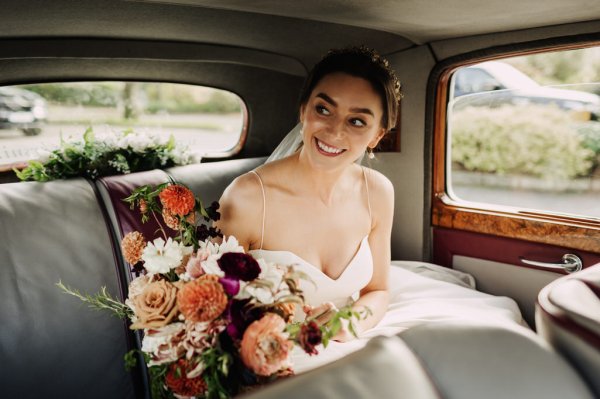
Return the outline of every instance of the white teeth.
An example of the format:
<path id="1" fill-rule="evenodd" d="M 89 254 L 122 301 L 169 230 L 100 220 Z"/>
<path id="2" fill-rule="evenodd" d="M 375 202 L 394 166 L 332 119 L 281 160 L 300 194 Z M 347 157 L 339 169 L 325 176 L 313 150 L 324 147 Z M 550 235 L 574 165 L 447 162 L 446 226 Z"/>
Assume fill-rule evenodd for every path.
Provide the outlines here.
<path id="1" fill-rule="evenodd" d="M 327 146 L 317 139 L 317 144 L 322 151 L 333 154 L 338 154 L 342 152 L 344 150 L 336 148 Z"/>

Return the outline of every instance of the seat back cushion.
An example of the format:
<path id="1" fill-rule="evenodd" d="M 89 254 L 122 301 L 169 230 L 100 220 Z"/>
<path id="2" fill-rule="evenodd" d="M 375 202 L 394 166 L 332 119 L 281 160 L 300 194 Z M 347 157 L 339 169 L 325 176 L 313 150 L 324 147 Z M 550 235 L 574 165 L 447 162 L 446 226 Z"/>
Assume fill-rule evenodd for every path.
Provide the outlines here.
<path id="1" fill-rule="evenodd" d="M 187 185 L 201 200 L 206 207 L 214 201 L 218 201 L 226 187 L 237 177 L 263 164 L 266 158 L 250 158 L 245 159 L 208 163 L 190 165 L 168 169 L 167 173 L 177 181 Z"/>
<path id="2" fill-rule="evenodd" d="M 133 377 L 123 368 L 123 357 L 127 350 L 129 335 L 123 321 L 104 312 L 91 311 L 78 299 L 61 292 L 55 284 L 60 281 L 85 293 L 95 293 L 104 285 L 113 296 L 119 296 L 119 281 L 107 228 L 92 187 L 83 178 L 45 183 L 27 182 L 0 185 L 0 229 L 2 236 L 0 243 L 0 355 L 2 396 L 9 398 L 37 398 L 46 397 L 69 398 L 129 398 L 135 396 Z"/>

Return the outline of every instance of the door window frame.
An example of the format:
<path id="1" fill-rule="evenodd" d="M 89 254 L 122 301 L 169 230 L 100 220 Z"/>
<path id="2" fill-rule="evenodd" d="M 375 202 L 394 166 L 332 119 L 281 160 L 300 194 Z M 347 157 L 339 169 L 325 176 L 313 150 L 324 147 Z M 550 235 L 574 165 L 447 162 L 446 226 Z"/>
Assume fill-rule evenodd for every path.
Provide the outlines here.
<path id="1" fill-rule="evenodd" d="M 600 41 L 595 40 L 561 45 L 541 46 L 535 49 L 516 51 L 498 51 L 495 55 L 474 55 L 468 58 L 452 61 L 432 72 L 429 84 L 433 82 L 435 93 L 433 109 L 432 164 L 432 185 L 430 194 L 431 214 L 431 227 L 455 229 L 552 245 L 571 248 L 600 254 L 600 220 L 583 216 L 560 215 L 549 211 L 535 211 L 484 203 L 478 203 L 452 198 L 448 195 L 447 176 L 449 165 L 447 158 L 448 141 L 447 132 L 447 109 L 452 74 L 459 68 L 487 61 L 559 50 L 573 50 L 589 47 L 600 46 Z"/>

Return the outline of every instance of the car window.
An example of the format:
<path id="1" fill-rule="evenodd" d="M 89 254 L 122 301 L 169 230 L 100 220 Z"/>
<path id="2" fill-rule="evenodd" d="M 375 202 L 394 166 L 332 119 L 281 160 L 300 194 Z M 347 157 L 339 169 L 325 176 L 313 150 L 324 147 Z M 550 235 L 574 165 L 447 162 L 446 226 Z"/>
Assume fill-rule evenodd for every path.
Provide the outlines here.
<path id="1" fill-rule="evenodd" d="M 455 82 L 455 95 L 457 96 L 474 93 L 501 89 L 504 88 L 497 80 L 488 73 L 481 69 L 477 68 L 464 68 L 456 73 Z"/>
<path id="2" fill-rule="evenodd" d="M 492 207 L 499 206 L 588 217 L 600 218 L 600 101 L 600 47 L 531 55 L 499 60 L 462 68 L 455 72 L 450 82 L 451 87 L 447 108 L 447 149 L 446 190 L 450 197 L 457 201 L 477 203 Z M 474 74 L 478 70 L 505 80 L 507 89 L 486 92 L 481 74 Z M 467 94 L 463 87 L 471 88 L 471 92 Z M 510 76 L 522 76 L 514 80 Z"/>
<path id="3" fill-rule="evenodd" d="M 172 83 L 107 81 L 103 82 L 74 82 L 50 83 L 0 87 L 0 164 L 5 166 L 36 158 L 38 151 L 52 149 L 59 145 L 60 140 L 79 140 L 90 126 L 96 135 L 100 136 L 129 129 L 154 135 L 167 139 L 172 135 L 177 142 L 187 146 L 197 155 L 232 152 L 240 142 L 245 120 L 245 106 L 238 96 L 230 92 L 207 87 Z"/>

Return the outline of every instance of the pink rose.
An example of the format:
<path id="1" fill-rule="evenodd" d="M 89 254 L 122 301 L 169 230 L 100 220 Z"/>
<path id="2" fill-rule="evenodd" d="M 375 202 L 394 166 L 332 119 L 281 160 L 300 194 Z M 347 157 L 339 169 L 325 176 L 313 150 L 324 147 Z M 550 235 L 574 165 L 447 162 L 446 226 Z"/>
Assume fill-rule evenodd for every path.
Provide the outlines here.
<path id="1" fill-rule="evenodd" d="M 262 376 L 269 376 L 284 368 L 289 366 L 289 355 L 294 344 L 288 340 L 288 336 L 284 331 L 286 325 L 284 320 L 279 315 L 272 313 L 266 313 L 262 318 L 254 322 L 246 329 L 241 342 L 240 355 L 243 362 L 248 368 L 256 374 Z"/>

